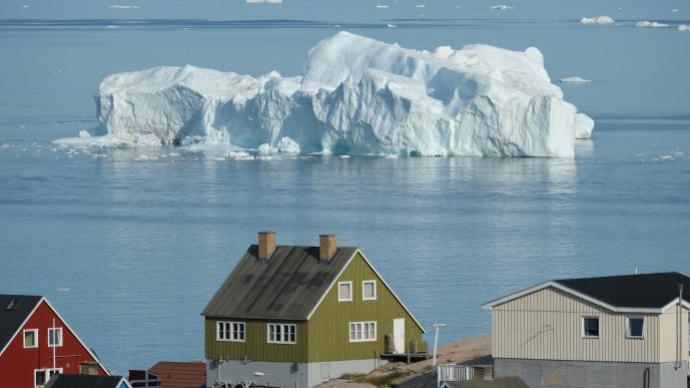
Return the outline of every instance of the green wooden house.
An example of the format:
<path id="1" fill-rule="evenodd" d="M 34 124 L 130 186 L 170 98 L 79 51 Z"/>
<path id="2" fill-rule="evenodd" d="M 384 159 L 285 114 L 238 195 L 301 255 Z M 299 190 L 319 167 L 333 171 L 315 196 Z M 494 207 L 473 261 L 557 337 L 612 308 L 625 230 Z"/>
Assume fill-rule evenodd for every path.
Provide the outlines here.
<path id="1" fill-rule="evenodd" d="M 426 346 L 421 337 L 425 330 L 359 249 L 355 247 L 337 247 L 335 235 L 321 235 L 319 247 L 276 245 L 275 232 L 259 232 L 259 245 L 251 245 L 201 314 L 205 317 L 205 355 L 208 360 L 207 384 L 252 381 L 274 386 L 295 387 L 309 387 L 347 373 L 365 373 L 385 363 L 382 356 L 426 351 Z"/>

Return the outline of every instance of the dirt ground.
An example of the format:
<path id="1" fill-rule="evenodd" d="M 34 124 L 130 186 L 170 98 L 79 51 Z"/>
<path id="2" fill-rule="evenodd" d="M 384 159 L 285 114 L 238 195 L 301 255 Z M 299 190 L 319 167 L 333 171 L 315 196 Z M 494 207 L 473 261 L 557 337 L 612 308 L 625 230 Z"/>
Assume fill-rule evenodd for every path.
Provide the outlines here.
<path id="1" fill-rule="evenodd" d="M 372 388 L 383 386 L 394 386 L 404 388 L 423 388 L 436 386 L 435 378 L 431 375 L 432 359 L 430 359 L 414 363 L 407 364 L 399 362 L 389 363 L 365 375 L 351 376 L 347 379 L 335 379 L 317 386 L 319 388 L 353 388 L 357 387 Z M 490 354 L 491 344 L 489 335 L 481 335 L 462 338 L 439 346 L 437 364 L 458 363 Z"/>

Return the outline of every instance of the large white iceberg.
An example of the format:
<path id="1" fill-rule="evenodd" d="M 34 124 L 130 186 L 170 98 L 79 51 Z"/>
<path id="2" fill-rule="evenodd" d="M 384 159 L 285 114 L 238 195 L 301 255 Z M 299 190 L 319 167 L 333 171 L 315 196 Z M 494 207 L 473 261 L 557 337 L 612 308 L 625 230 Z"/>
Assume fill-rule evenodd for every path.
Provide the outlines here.
<path id="1" fill-rule="evenodd" d="M 73 144 L 180 144 L 220 144 L 261 153 L 305 153 L 378 155 L 456 155 L 573 157 L 575 138 L 590 138 L 594 122 L 564 100 L 562 90 L 552 83 L 543 65 L 543 56 L 537 48 L 529 48 L 522 52 L 475 44 L 455 50 L 443 45 L 432 52 L 407 49 L 346 32 L 340 32 L 320 42 L 310 50 L 302 77 L 283 77 L 276 72 L 257 77 L 194 67 L 158 67 L 140 71 L 110 75 L 102 81 L 95 95 L 98 118 L 105 135 L 61 140 Z"/>

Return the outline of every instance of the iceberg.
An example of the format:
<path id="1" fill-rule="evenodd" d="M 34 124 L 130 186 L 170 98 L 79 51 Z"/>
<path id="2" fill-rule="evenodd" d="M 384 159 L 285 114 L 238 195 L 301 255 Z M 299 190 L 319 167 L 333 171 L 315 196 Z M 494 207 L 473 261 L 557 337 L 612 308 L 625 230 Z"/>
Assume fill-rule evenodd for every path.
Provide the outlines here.
<path id="1" fill-rule="evenodd" d="M 261 154 L 324 154 L 422 156 L 496 156 L 573 157 L 575 138 L 590 138 L 594 122 L 563 99 L 563 91 L 551 81 L 545 69 L 542 53 L 533 47 L 518 52 L 480 44 L 467 45 L 457 51 L 445 45 L 431 51 L 409 49 L 346 32 L 339 32 L 310 48 L 302 77 L 283 77 L 276 71 L 257 77 L 190 66 L 179 67 L 165 66 L 106 76 L 95 94 L 99 127 L 77 138 L 61 139 L 55 142 L 70 145 L 137 145 L 224 146 Z"/>
<path id="2" fill-rule="evenodd" d="M 578 76 L 570 76 L 561 79 L 560 82 L 563 83 L 578 84 L 589 83 L 592 81 Z"/>
<path id="3" fill-rule="evenodd" d="M 635 25 L 636 27 L 645 28 L 663 28 L 671 26 L 669 24 L 661 23 L 654 21 L 638 21 Z"/>
<path id="4" fill-rule="evenodd" d="M 599 16 L 595 17 L 591 17 L 591 18 L 586 17 L 582 17 L 579 22 L 581 24 L 603 24 L 601 25 L 615 23 L 615 20 L 608 16 Z"/>
<path id="5" fill-rule="evenodd" d="M 680 31 L 690 31 L 690 25 L 681 24 L 676 28 Z"/>

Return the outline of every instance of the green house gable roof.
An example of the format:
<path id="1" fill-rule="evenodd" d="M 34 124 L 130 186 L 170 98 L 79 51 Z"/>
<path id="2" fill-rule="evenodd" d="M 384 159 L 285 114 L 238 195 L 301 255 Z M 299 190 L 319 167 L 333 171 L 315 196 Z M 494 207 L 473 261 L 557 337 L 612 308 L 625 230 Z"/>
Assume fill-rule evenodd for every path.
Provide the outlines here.
<path id="1" fill-rule="evenodd" d="M 338 247 L 331 260 L 319 260 L 319 247 L 293 246 L 277 246 L 272 256 L 266 260 L 258 259 L 258 245 L 251 245 L 202 312 L 202 316 L 244 319 L 307 320 L 314 307 L 318 305 L 322 297 L 349 262 L 358 249 L 353 247 Z"/>

